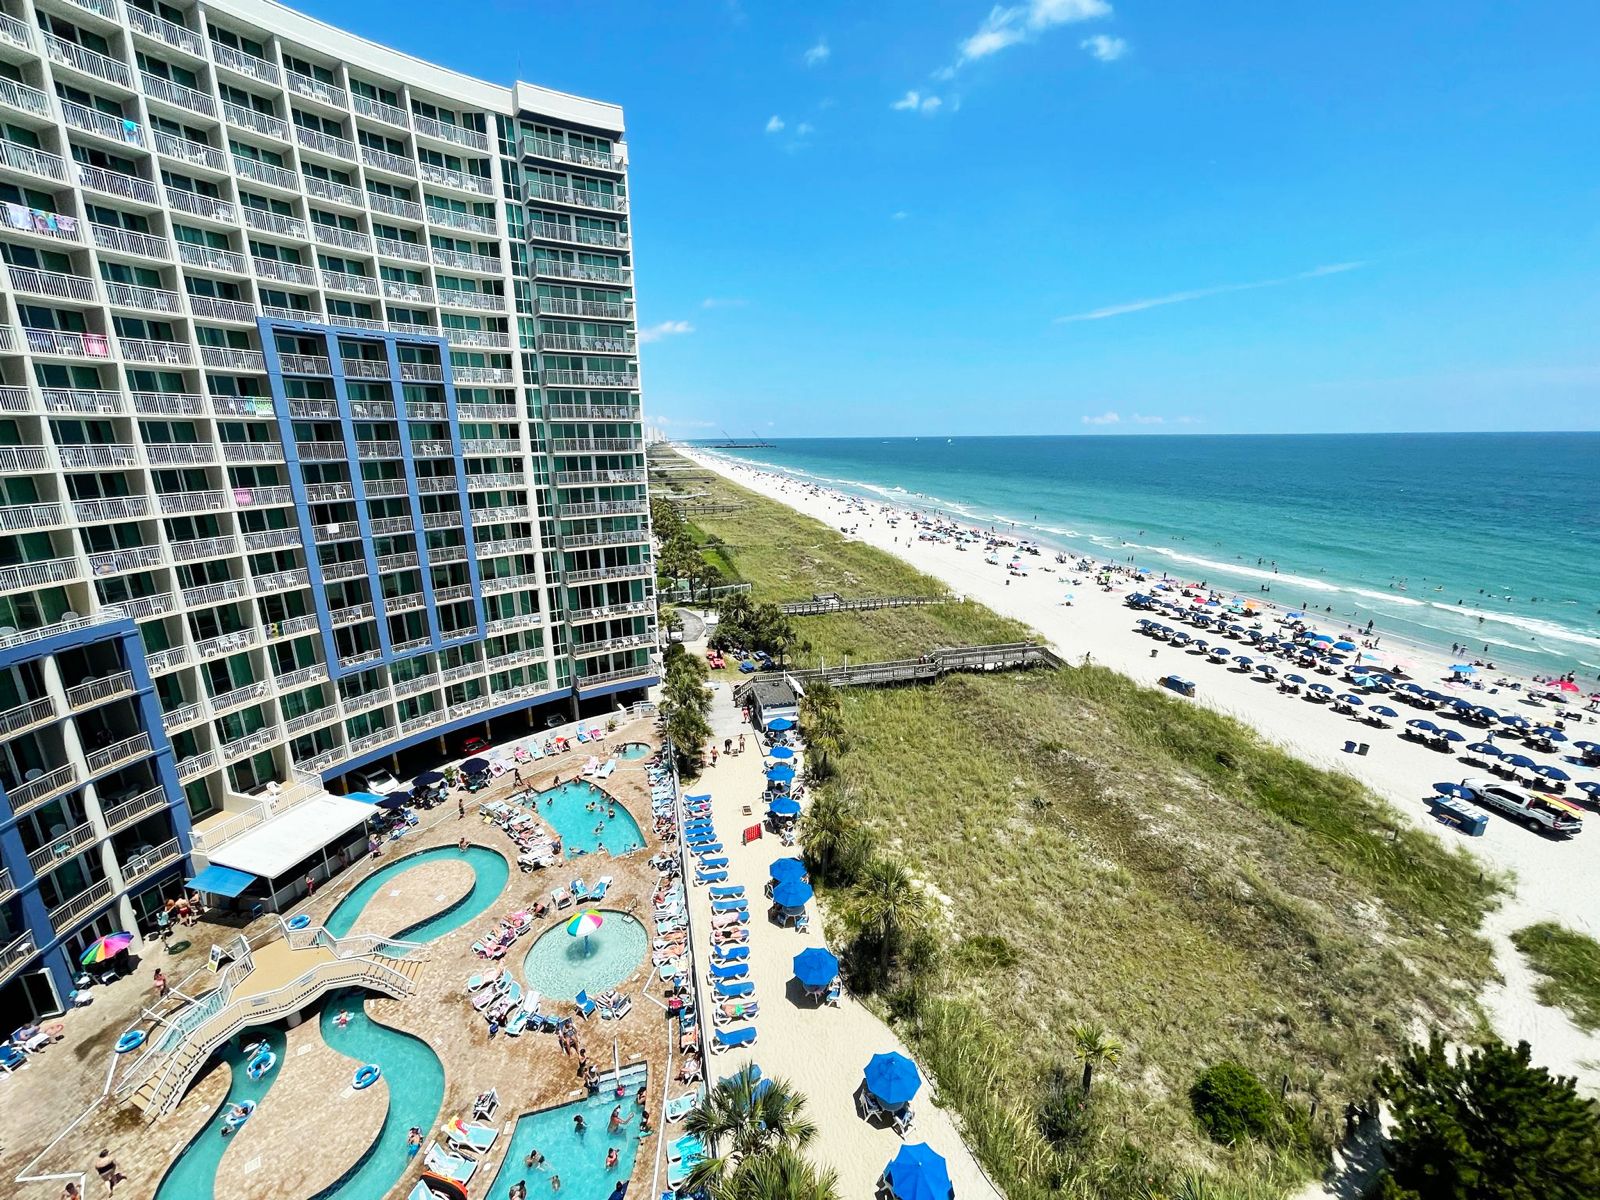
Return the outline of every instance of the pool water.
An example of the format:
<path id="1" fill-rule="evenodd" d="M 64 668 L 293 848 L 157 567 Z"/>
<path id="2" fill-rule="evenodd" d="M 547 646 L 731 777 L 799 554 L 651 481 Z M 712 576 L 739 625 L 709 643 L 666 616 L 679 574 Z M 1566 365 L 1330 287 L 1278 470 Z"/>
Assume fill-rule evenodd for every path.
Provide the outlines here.
<path id="1" fill-rule="evenodd" d="M 568 859 L 603 850 L 614 857 L 643 849 L 644 839 L 639 826 L 624 805 L 607 803 L 608 797 L 601 789 L 583 780 L 571 780 L 537 794 L 530 805 L 561 839 L 564 853 Z"/>
<path id="2" fill-rule="evenodd" d="M 570 1000 L 581 990 L 587 990 L 592 995 L 618 985 L 634 973 L 644 959 L 648 944 L 648 935 L 643 925 L 626 913 L 601 909 L 604 921 L 601 929 L 585 939 L 568 935 L 563 923 L 541 934 L 531 945 L 524 959 L 523 972 L 527 988 L 551 999 Z"/>
<path id="3" fill-rule="evenodd" d="M 560 1196 L 580 1200 L 606 1200 L 618 1182 L 630 1178 L 639 1146 L 639 1112 L 633 1097 L 644 1080 L 643 1073 L 623 1074 L 624 1097 L 618 1099 L 614 1090 L 603 1087 L 598 1095 L 561 1106 L 523 1115 L 514 1126 L 505 1161 L 485 1195 L 485 1200 L 508 1200 L 511 1188 L 519 1179 L 526 1182 L 530 1200 L 554 1195 L 550 1178 L 559 1175 L 561 1183 Z M 616 1135 L 608 1132 L 609 1114 L 619 1105 L 626 1123 Z M 526 1158 L 536 1148 L 546 1159 L 545 1167 L 526 1168 Z M 605 1167 L 606 1154 L 613 1146 L 618 1150 L 618 1164 L 609 1170 Z M 573 1117 L 582 1114 L 588 1127 L 583 1134 L 576 1133 Z"/>
<path id="4" fill-rule="evenodd" d="M 372 1021 L 365 1012 L 365 992 L 346 990 L 329 994 L 307 1014 L 319 1016 L 321 1034 L 329 1046 L 351 1059 L 351 1077 L 359 1065 L 376 1063 L 389 1088 L 389 1108 L 376 1142 L 345 1176 L 310 1200 L 382 1200 L 410 1163 L 405 1152 L 407 1135 L 413 1124 L 427 1131 L 437 1126 L 444 1097 L 444 1066 L 427 1042 Z M 338 937 L 350 933 L 369 901 L 404 872 L 441 858 L 465 859 L 474 871 L 474 884 L 462 901 L 403 930 L 399 937 L 418 942 L 434 941 L 478 918 L 498 900 L 509 876 L 509 863 L 500 853 L 475 845 L 464 854 L 452 846 L 436 848 L 393 860 L 364 880 L 331 911 L 325 926 Z M 221 1109 L 174 1163 L 160 1183 L 155 1200 L 214 1200 L 217 1168 L 233 1140 L 219 1137 Z M 244 1099 L 261 1099 L 277 1077 L 277 1069 L 255 1083 L 243 1072 L 241 1043 L 268 1037 L 282 1055 L 285 1035 L 273 1029 L 248 1029 L 219 1056 L 235 1069 L 225 1104 Z M 346 1028 L 338 1029 L 337 1018 L 342 1011 L 351 1014 Z"/>
<path id="5" fill-rule="evenodd" d="M 645 758 L 651 754 L 653 748 L 647 743 L 630 742 L 623 745 L 619 753 L 621 759 L 627 761 L 635 761 Z"/>

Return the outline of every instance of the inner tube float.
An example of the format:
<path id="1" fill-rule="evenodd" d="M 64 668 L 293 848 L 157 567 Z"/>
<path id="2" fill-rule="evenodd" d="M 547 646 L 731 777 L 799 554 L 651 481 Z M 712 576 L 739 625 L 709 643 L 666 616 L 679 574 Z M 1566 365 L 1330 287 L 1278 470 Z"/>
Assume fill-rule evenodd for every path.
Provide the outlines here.
<path id="1" fill-rule="evenodd" d="M 142 1046 L 146 1039 L 146 1035 L 144 1031 L 136 1029 L 130 1029 L 122 1034 L 117 1041 L 115 1049 L 118 1054 L 128 1053 Z"/>
<path id="2" fill-rule="evenodd" d="M 311 917 L 307 913 L 302 913 L 294 916 L 286 923 L 286 927 L 292 931 L 297 931 L 308 927 L 311 923 Z"/>
<path id="3" fill-rule="evenodd" d="M 247 1100 L 234 1107 L 224 1118 L 221 1133 L 223 1137 L 228 1137 L 239 1129 L 249 1118 L 253 1113 L 256 1107 L 256 1102 Z"/>
<path id="4" fill-rule="evenodd" d="M 247 1064 L 247 1073 L 251 1080 L 259 1080 L 277 1065 L 277 1056 L 266 1043 L 259 1043 L 255 1046 L 248 1049 L 253 1053 Z"/>
<path id="5" fill-rule="evenodd" d="M 367 1088 L 377 1081 L 380 1075 L 379 1067 L 375 1064 L 368 1063 L 358 1068 L 354 1074 L 353 1087 L 357 1090 L 362 1090 Z"/>

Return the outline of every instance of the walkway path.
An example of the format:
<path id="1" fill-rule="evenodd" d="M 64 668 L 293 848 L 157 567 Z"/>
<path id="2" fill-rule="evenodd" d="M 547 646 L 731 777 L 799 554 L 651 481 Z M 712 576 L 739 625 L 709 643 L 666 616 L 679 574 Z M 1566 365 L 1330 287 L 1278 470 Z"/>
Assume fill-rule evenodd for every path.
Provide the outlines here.
<path id="1" fill-rule="evenodd" d="M 745 732 L 747 749 L 741 756 L 724 756 L 685 792 L 711 795 L 715 828 L 730 860 L 728 884 L 743 884 L 750 906 L 750 975 L 759 1005 L 758 1040 L 752 1052 L 733 1051 L 707 1058 L 708 1079 L 729 1076 L 748 1059 L 759 1063 L 765 1075 L 787 1079 L 808 1098 L 807 1111 L 819 1130 L 812 1147 L 817 1160 L 839 1171 L 840 1195 L 856 1200 L 870 1198 L 883 1168 L 898 1151 L 902 1139 L 890 1129 L 870 1125 L 857 1116 L 853 1097 L 867 1062 L 874 1053 L 893 1050 L 909 1056 L 911 1051 L 867 1009 L 846 995 L 837 1008 L 819 1007 L 804 997 L 792 976 L 792 958 L 810 945 L 827 945 L 826 928 L 813 904 L 810 933 L 804 934 L 769 923 L 764 892 L 772 859 L 798 854 L 769 834 L 747 845 L 740 845 L 740 831 L 762 819 L 763 761 L 755 731 L 743 724 L 727 683 L 717 683 L 711 721 L 716 745 Z M 916 1122 L 908 1141 L 925 1141 L 947 1159 L 957 1200 L 1001 1200 L 967 1148 L 948 1113 L 932 1104 L 932 1082 L 926 1081 L 915 1102 Z M 694 909 L 698 962 L 709 963 L 709 898 L 705 887 L 687 886 Z"/>

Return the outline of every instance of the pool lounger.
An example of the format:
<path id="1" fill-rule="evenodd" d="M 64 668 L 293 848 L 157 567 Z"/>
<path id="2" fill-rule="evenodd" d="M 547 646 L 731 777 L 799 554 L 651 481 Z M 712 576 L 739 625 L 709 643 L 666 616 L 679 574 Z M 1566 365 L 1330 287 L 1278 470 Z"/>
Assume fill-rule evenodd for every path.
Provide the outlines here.
<path id="1" fill-rule="evenodd" d="M 721 883 L 727 879 L 727 872 L 723 870 L 716 870 L 712 871 L 697 871 L 695 880 L 698 884 Z"/>
<path id="2" fill-rule="evenodd" d="M 696 1135 L 691 1134 L 680 1137 L 670 1144 L 667 1151 L 668 1161 L 674 1163 L 686 1160 L 693 1162 L 701 1160 L 706 1156 L 703 1141 Z"/>
<path id="3" fill-rule="evenodd" d="M 729 1049 L 753 1045 L 757 1039 L 757 1026 L 748 1025 L 731 1030 L 713 1029 L 711 1047 L 712 1053 L 720 1053 Z"/>
<path id="4" fill-rule="evenodd" d="M 614 878 L 608 875 L 599 878 L 593 888 L 590 889 L 589 896 L 590 901 L 597 901 L 604 898 Z"/>
<path id="5" fill-rule="evenodd" d="M 690 1093 L 667 1100 L 665 1107 L 666 1119 L 670 1122 L 676 1122 L 682 1120 L 695 1106 L 698 1102 L 699 1096 L 695 1093 Z"/>
<path id="6" fill-rule="evenodd" d="M 476 1154 L 484 1153 L 492 1147 L 499 1133 L 498 1128 L 480 1124 L 467 1124 L 458 1118 L 445 1126 L 443 1130 L 448 1143 L 456 1150 L 464 1149 Z"/>
<path id="7" fill-rule="evenodd" d="M 754 993 L 754 983 L 747 981 L 726 983 L 720 982 L 714 984 L 714 989 L 719 999 L 736 1000 L 750 998 Z"/>
<path id="8" fill-rule="evenodd" d="M 711 910 L 715 913 L 742 912 L 747 911 L 747 902 L 742 899 L 722 899 L 713 901 Z"/>
<path id="9" fill-rule="evenodd" d="M 716 857 L 707 857 L 701 859 L 701 866 L 706 869 L 710 869 L 714 870 L 724 868 L 728 866 L 729 860 L 726 856 L 718 856 Z"/>
<path id="10" fill-rule="evenodd" d="M 463 1184 L 470 1180 L 478 1164 L 471 1160 L 445 1151 L 435 1142 L 431 1142 L 425 1152 L 424 1165 L 426 1170 Z"/>
<path id="11" fill-rule="evenodd" d="M 745 891 L 743 885 L 733 885 L 729 886 L 712 887 L 709 893 L 713 899 L 735 899 L 744 897 Z"/>
<path id="12" fill-rule="evenodd" d="M 744 978 L 749 970 L 746 962 L 738 962 L 724 965 L 710 964 L 708 971 L 709 978 L 714 982 L 719 981 L 732 981 Z"/>
<path id="13" fill-rule="evenodd" d="M 713 947 L 712 952 L 714 957 L 723 962 L 742 962 L 748 959 L 748 946 L 723 946 L 721 947 Z"/>
<path id="14" fill-rule="evenodd" d="M 703 858 L 710 856 L 722 855 L 725 846 L 720 842 L 710 842 L 712 843 L 691 844 L 690 849 L 697 857 Z"/>

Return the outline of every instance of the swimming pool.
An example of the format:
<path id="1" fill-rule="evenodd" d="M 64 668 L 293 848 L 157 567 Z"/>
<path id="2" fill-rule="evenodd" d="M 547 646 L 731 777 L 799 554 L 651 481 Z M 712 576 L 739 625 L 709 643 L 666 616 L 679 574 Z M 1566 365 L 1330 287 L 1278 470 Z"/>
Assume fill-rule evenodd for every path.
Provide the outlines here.
<path id="1" fill-rule="evenodd" d="M 278 1077 L 285 1048 L 285 1035 L 280 1029 L 268 1028 L 246 1030 L 232 1040 L 218 1056 L 232 1071 L 230 1087 L 222 1102 L 163 1177 L 157 1192 L 157 1200 L 200 1200 L 214 1196 L 215 1177 L 223 1156 L 234 1143 L 221 1135 L 221 1116 L 234 1104 L 253 1100 L 259 1105 Z M 258 1080 L 251 1080 L 245 1069 L 246 1057 L 242 1046 L 265 1040 L 279 1057 L 279 1066 Z"/>
<path id="2" fill-rule="evenodd" d="M 504 1162 L 485 1196 L 485 1200 L 508 1200 L 511 1188 L 519 1179 L 526 1182 L 530 1196 L 550 1195 L 552 1176 L 560 1176 L 562 1193 L 569 1193 L 577 1200 L 604 1200 L 619 1182 L 630 1178 L 639 1146 L 639 1111 L 633 1097 L 645 1080 L 644 1071 L 624 1071 L 622 1081 L 623 1098 L 616 1097 L 615 1089 L 603 1087 L 598 1095 L 565 1105 L 523 1115 L 515 1125 Z M 608 1130 L 610 1112 L 619 1107 L 626 1123 L 615 1135 Z M 525 1165 L 529 1152 L 536 1149 L 545 1157 L 545 1166 L 530 1169 Z M 605 1164 L 607 1152 L 614 1147 L 618 1153 L 617 1165 L 607 1170 Z M 573 1117 L 583 1115 L 588 1131 L 576 1133 Z"/>
<path id="3" fill-rule="evenodd" d="M 444 1097 L 444 1066 L 427 1042 L 372 1021 L 364 1009 L 366 993 L 343 991 L 328 994 L 310 1013 L 319 1015 L 321 1033 L 328 1045 L 357 1064 L 376 1063 L 389 1086 L 389 1107 L 377 1140 L 345 1176 L 310 1200 L 382 1200 L 408 1165 L 404 1144 L 411 1125 L 429 1130 L 438 1120 Z M 433 942 L 482 915 L 499 897 L 510 874 L 505 857 L 484 847 L 470 846 L 465 854 L 447 845 L 395 859 L 358 884 L 333 908 L 325 927 L 337 936 L 349 934 L 366 905 L 400 874 L 441 858 L 465 860 L 473 870 L 474 882 L 466 896 L 452 906 L 406 928 L 398 936 L 414 942 Z M 168 1170 L 157 1190 L 156 1200 L 214 1200 L 217 1168 L 233 1140 L 220 1138 L 215 1115 Z M 241 1068 L 240 1052 L 233 1045 L 220 1057 L 235 1069 L 226 1104 L 247 1098 L 260 1099 L 278 1075 L 276 1070 L 254 1084 Z M 269 1029 L 258 1032 L 272 1039 L 281 1055 L 284 1040 L 281 1031 Z M 338 1013 L 350 1012 L 348 1027 L 337 1028 Z M 248 1030 L 238 1041 L 258 1041 L 257 1030 Z"/>
<path id="4" fill-rule="evenodd" d="M 586 989 L 592 994 L 614 987 L 632 975 L 644 958 L 648 943 L 648 933 L 636 919 L 622 912 L 601 909 L 604 922 L 600 929 L 586 939 L 570 936 L 562 923 L 543 933 L 531 945 L 524 959 L 523 972 L 527 988 L 545 997 L 567 1001 Z"/>
<path id="5" fill-rule="evenodd" d="M 603 850 L 614 857 L 644 848 L 644 839 L 639 826 L 625 806 L 611 801 L 599 787 L 584 780 L 570 780 L 537 794 L 530 805 L 561 839 L 564 853 L 568 859 Z"/>
<path id="6" fill-rule="evenodd" d="M 619 752 L 619 758 L 626 761 L 637 761 L 650 755 L 652 751 L 651 745 L 647 743 L 637 742 L 624 743 Z"/>

